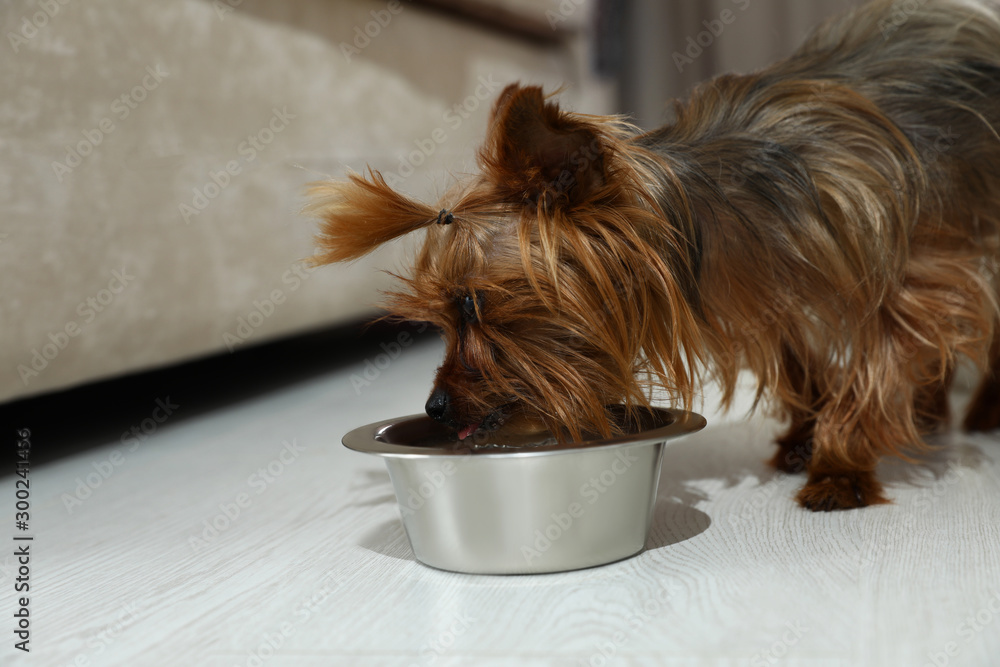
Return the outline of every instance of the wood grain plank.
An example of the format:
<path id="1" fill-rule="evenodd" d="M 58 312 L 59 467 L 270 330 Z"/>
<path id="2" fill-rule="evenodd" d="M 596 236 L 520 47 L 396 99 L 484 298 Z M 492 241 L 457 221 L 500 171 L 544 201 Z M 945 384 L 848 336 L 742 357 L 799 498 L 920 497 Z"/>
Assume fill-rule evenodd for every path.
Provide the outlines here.
<path id="1" fill-rule="evenodd" d="M 3 665 L 170 665 L 600 665 L 921 665 L 951 647 L 950 665 L 992 665 L 1000 653 L 1000 436 L 956 436 L 944 453 L 917 468 L 893 464 L 882 466 L 894 504 L 853 512 L 814 514 L 801 510 L 792 499 L 803 478 L 771 472 L 764 464 L 777 423 L 709 413 L 710 427 L 666 450 L 651 535 L 644 553 L 616 564 L 575 572 L 533 576 L 476 576 L 437 571 L 413 560 L 383 463 L 339 446 L 340 434 L 361 423 L 419 410 L 441 348 L 437 343 L 411 347 L 359 395 L 349 379 L 363 364 L 212 413 L 168 423 L 133 452 L 79 505 L 67 510 L 65 496 L 123 445 L 117 441 L 33 471 L 36 533 L 32 607 L 35 631 L 30 658 L 0 646 Z M 11 584 L 9 559 L 1 562 L 4 591 Z M 10 619 L 14 601 L 5 593 L 0 613 Z M 234 516 L 239 493 L 248 501 Z M 271 466 L 270 482 L 259 475 Z"/>

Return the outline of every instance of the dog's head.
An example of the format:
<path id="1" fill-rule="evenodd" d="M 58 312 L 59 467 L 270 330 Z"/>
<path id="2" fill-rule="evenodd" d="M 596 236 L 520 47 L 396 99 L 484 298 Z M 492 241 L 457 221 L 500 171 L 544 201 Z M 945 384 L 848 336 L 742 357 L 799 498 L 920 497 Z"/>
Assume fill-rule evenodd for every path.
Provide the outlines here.
<path id="1" fill-rule="evenodd" d="M 502 427 L 513 434 L 545 430 L 576 438 L 587 432 L 609 435 L 615 430 L 605 407 L 612 404 L 647 405 L 649 386 L 656 383 L 689 400 L 692 386 L 690 345 L 694 324 L 685 293 L 693 274 L 690 248 L 669 222 L 672 213 L 648 193 L 653 178 L 661 192 L 668 177 L 654 167 L 655 156 L 627 144 L 633 130 L 619 119 L 566 113 L 545 99 L 540 88 L 512 85 L 505 89 L 493 107 L 487 139 L 479 153 L 481 174 L 455 187 L 437 206 L 428 206 L 395 192 L 378 173 L 314 185 L 307 211 L 322 220 L 317 265 L 354 259 L 395 238 L 423 229 L 427 237 L 402 291 L 391 294 L 387 307 L 392 316 L 436 324 L 448 346 L 425 408 L 431 417 L 454 428 L 460 438 Z"/>

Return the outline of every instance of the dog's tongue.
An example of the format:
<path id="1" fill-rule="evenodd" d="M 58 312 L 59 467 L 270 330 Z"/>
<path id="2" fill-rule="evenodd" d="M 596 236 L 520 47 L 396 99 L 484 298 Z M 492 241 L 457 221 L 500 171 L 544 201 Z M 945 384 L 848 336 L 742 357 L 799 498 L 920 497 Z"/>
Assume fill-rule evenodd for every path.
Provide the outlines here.
<path id="1" fill-rule="evenodd" d="M 476 431 L 479 427 L 481 422 L 466 426 L 459 430 L 458 435 L 459 440 L 464 440 Z"/>

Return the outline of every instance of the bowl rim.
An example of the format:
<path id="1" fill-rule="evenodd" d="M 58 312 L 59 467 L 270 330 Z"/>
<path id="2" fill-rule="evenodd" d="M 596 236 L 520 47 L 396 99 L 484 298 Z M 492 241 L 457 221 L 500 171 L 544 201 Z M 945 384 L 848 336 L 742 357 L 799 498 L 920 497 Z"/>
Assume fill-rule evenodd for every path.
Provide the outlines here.
<path id="1" fill-rule="evenodd" d="M 580 442 L 543 444 L 517 449 L 510 448 L 499 450 L 495 448 L 462 446 L 460 442 L 445 446 L 404 445 L 388 442 L 380 438 L 389 428 L 410 422 L 427 422 L 433 426 L 433 420 L 425 414 L 415 414 L 383 420 L 353 429 L 343 436 L 342 444 L 349 449 L 363 453 L 386 457 L 415 459 L 441 457 L 464 458 L 470 456 L 478 458 L 520 458 L 591 451 L 619 447 L 654 444 L 700 431 L 707 425 L 706 419 L 698 413 L 671 408 L 651 407 L 650 411 L 667 414 L 672 418 L 670 422 L 660 427 L 618 437 Z"/>

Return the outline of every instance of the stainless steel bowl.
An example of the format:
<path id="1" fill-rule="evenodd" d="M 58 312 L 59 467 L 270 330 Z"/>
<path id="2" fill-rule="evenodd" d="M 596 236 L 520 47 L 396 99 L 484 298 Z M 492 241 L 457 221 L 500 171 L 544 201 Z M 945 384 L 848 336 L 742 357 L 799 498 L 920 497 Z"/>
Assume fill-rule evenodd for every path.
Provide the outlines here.
<path id="1" fill-rule="evenodd" d="M 707 422 L 699 414 L 653 407 L 627 423 L 623 410 L 616 413 L 629 435 L 617 438 L 559 445 L 553 438 L 536 441 L 474 437 L 457 443 L 454 433 L 423 415 L 391 419 L 355 429 L 343 437 L 343 445 L 353 450 L 384 457 L 400 508 L 404 527 L 416 558 L 427 565 L 444 570 L 484 574 L 514 574 L 556 572 L 596 566 L 635 555 L 643 549 L 651 523 L 664 443 L 702 429 Z"/>

